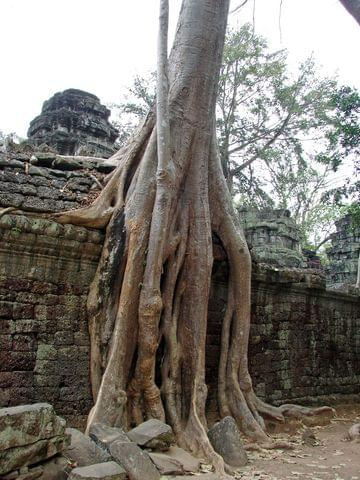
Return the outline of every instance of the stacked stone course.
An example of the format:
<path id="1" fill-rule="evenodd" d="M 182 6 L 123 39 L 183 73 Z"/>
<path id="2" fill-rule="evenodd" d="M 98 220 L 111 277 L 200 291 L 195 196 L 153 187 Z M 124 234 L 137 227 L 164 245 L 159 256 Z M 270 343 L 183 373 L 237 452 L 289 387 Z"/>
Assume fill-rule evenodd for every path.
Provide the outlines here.
<path id="1" fill-rule="evenodd" d="M 252 312 L 249 345 L 249 366 L 256 392 L 262 398 L 273 404 L 290 403 L 310 404 L 335 403 L 341 400 L 348 401 L 358 401 L 360 397 L 360 296 L 326 290 L 325 277 L 315 270 L 309 269 L 275 269 L 262 263 L 254 268 L 252 279 Z M 226 279 L 228 274 L 226 262 L 216 262 L 214 266 L 209 307 L 206 361 L 206 379 L 209 386 L 208 411 L 213 418 L 217 418 L 217 375 L 220 350 L 221 321 L 226 307 L 227 295 Z"/>
<path id="2" fill-rule="evenodd" d="M 258 210 L 259 209 L 246 208 L 239 211 L 239 217 L 245 231 L 246 239 L 254 262 L 270 264 L 276 267 L 287 267 L 306 268 L 307 261 L 301 250 L 299 230 L 288 210 L 281 209 L 277 210 L 266 209 Z"/>
<path id="3" fill-rule="evenodd" d="M 29 143 L 37 146 L 45 144 L 54 148 L 59 153 L 63 155 L 91 155 L 107 158 L 116 151 L 114 144 L 119 132 L 109 123 L 110 110 L 100 103 L 99 98 L 90 93 L 76 89 L 68 89 L 56 94 L 44 103 L 41 114 L 31 121 L 28 133 Z"/>
<path id="4" fill-rule="evenodd" d="M 345 284 L 356 284 L 359 257 L 360 253 L 360 226 L 355 227 L 352 223 L 350 215 L 347 215 L 336 222 L 336 232 L 331 235 L 332 247 L 326 251 L 330 262 L 328 273 L 328 282 L 330 286 L 340 287 Z"/>
<path id="5" fill-rule="evenodd" d="M 0 407 L 47 400 L 55 406 L 56 410 L 78 425 L 82 423 L 92 404 L 89 383 L 89 343 L 86 304 L 88 288 L 94 274 L 102 247 L 103 235 L 99 232 L 69 225 L 63 226 L 49 220 L 5 214 L 0 221 Z"/>
<path id="6" fill-rule="evenodd" d="M 98 159 L 69 159 L 47 152 L 34 152 L 29 155 L 19 154 L 0 158 L 0 207 L 14 206 L 31 213 L 26 215 L 7 214 L 0 217 L 0 406 L 46 401 L 54 405 L 57 412 L 67 418 L 71 425 L 81 426 L 92 405 L 89 380 L 89 342 L 86 303 L 88 289 L 95 272 L 101 251 L 104 236 L 103 232 L 58 223 L 36 217 L 37 212 L 52 212 L 77 207 L 90 197 L 98 193 L 104 177 L 113 167 Z M 288 214 L 282 211 L 272 217 L 269 211 L 255 218 L 252 212 L 246 221 L 247 235 L 254 261 L 252 323 L 250 342 L 250 367 L 256 389 L 260 396 L 273 403 L 286 401 L 315 402 L 334 396 L 353 398 L 360 395 L 360 334 L 359 295 L 326 291 L 324 275 L 318 270 L 310 269 L 299 248 L 299 237 Z M 208 320 L 206 374 L 210 389 L 208 409 L 216 415 L 216 390 L 221 324 L 227 297 L 226 287 L 227 267 L 219 242 L 216 249 Z"/>
<path id="7" fill-rule="evenodd" d="M 0 207 L 14 207 L 24 210 L 41 213 L 62 211 L 77 208 L 88 198 L 89 194 L 95 194 L 99 192 L 101 183 L 106 175 L 114 167 L 109 167 L 100 159 L 74 159 L 60 156 L 49 152 L 35 152 L 31 154 L 14 153 L 10 155 L 0 154 Z"/>

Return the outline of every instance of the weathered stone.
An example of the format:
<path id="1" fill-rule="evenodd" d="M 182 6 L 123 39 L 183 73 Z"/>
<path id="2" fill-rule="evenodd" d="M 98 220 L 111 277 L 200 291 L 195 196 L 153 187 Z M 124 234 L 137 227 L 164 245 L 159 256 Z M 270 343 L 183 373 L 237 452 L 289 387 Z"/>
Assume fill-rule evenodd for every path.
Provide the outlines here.
<path id="1" fill-rule="evenodd" d="M 126 443 L 130 441 L 128 436 L 126 434 L 122 429 L 115 427 L 111 427 L 100 423 L 96 423 L 91 425 L 89 432 L 90 438 L 100 447 L 108 450 L 113 441 L 118 440 Z"/>
<path id="2" fill-rule="evenodd" d="M 25 471 L 27 472 L 18 471 L 14 471 L 2 477 L 1 476 L 2 480 L 34 480 L 40 477 L 41 477 L 41 480 L 43 480 L 43 468 L 42 466 L 38 466 Z"/>
<path id="3" fill-rule="evenodd" d="M 206 474 L 202 474 L 195 476 L 196 480 L 221 480 L 222 477 L 214 473 L 208 473 Z M 194 480 L 194 475 L 188 476 L 189 475 L 181 476 L 176 475 L 171 477 L 166 480 Z"/>
<path id="4" fill-rule="evenodd" d="M 40 480 L 66 480 L 71 470 L 71 462 L 67 457 L 63 456 L 56 456 L 42 463 L 43 472 Z"/>
<path id="5" fill-rule="evenodd" d="M 209 439 L 215 451 L 222 456 L 225 462 L 231 466 L 236 467 L 243 467 L 247 462 L 247 457 L 246 452 L 244 449 L 240 434 L 235 421 L 232 417 L 227 416 L 213 426 L 208 432 Z"/>
<path id="6" fill-rule="evenodd" d="M 62 452 L 67 447 L 69 440 L 67 435 L 62 435 L 47 439 L 43 439 L 29 445 L 24 445 L 20 447 L 9 448 L 0 452 L 0 474 L 4 474 L 28 465 L 34 465 L 55 455 Z"/>
<path id="7" fill-rule="evenodd" d="M 332 288 L 347 290 L 346 285 L 355 284 L 357 279 L 359 253 L 360 247 L 360 226 L 352 225 L 351 215 L 347 215 L 335 222 L 336 230 L 331 236 L 331 248 L 327 249 L 326 253 L 329 259 L 329 265 L 327 271 L 327 275 L 328 285 Z M 354 293 L 359 295 L 359 291 Z"/>
<path id="8" fill-rule="evenodd" d="M 182 468 L 185 473 L 195 473 L 199 471 L 201 461 L 200 460 L 181 448 L 177 446 L 171 446 L 169 450 L 166 453 L 167 456 L 175 460 L 181 464 Z"/>
<path id="9" fill-rule="evenodd" d="M 182 465 L 179 461 L 164 453 L 149 452 L 149 456 L 159 471 L 161 475 L 182 475 L 184 472 Z"/>
<path id="10" fill-rule="evenodd" d="M 69 480 L 125 480 L 127 477 L 125 470 L 118 464 L 112 461 L 108 461 L 110 462 L 100 463 L 85 467 L 78 467 L 72 470 L 69 476 Z"/>
<path id="11" fill-rule="evenodd" d="M 269 209 L 244 208 L 238 212 L 245 232 L 246 238 L 253 261 L 257 263 L 262 263 L 271 264 L 277 267 L 296 267 L 305 268 L 307 265 L 306 257 L 301 253 L 300 242 L 300 232 L 294 220 L 292 219 L 288 210 L 281 209 L 277 210 Z"/>
<path id="12" fill-rule="evenodd" d="M 110 112 L 105 106 L 101 105 L 99 100 L 96 96 L 84 91 L 73 89 L 68 89 L 63 92 L 59 92 L 44 103 L 41 114 L 30 123 L 28 134 L 30 144 L 35 145 L 46 144 L 56 149 L 62 155 L 93 155 L 103 157 L 109 157 L 115 150 L 114 143 L 118 134 L 117 130 L 108 121 Z"/>
<path id="13" fill-rule="evenodd" d="M 112 459 L 109 454 L 98 446 L 89 436 L 85 435 L 77 429 L 69 428 L 65 431 L 71 436 L 71 440 L 70 445 L 67 452 L 68 457 L 72 459 L 79 467 L 86 466 L 109 461 Z"/>
<path id="14" fill-rule="evenodd" d="M 170 446 L 174 443 L 174 437 L 172 427 L 156 419 L 151 419 L 139 425 L 127 433 L 127 436 L 134 442 L 141 446 L 148 448 L 153 448 L 159 450 L 168 450 Z"/>
<path id="15" fill-rule="evenodd" d="M 142 450 L 134 443 L 125 443 L 118 440 L 110 443 L 110 453 L 114 460 L 115 460 L 123 466 L 131 480 L 160 480 L 160 475 L 146 451 Z"/>
<path id="16" fill-rule="evenodd" d="M 15 447 L 19 447 L 34 443 L 39 440 L 46 439 L 56 436 L 63 435 L 65 431 L 65 420 L 55 415 L 54 408 L 49 404 L 41 403 L 30 405 L 25 405 L 0 409 L 0 451 Z"/>

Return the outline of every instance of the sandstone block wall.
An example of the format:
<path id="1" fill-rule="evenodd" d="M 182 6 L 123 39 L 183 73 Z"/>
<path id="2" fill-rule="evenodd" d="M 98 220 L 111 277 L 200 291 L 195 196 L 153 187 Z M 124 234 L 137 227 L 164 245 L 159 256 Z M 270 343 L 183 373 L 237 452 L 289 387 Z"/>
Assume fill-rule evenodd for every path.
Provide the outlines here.
<path id="1" fill-rule="evenodd" d="M 278 281 L 265 280 L 255 273 L 253 281 L 253 301 L 252 324 L 250 338 L 250 368 L 258 394 L 272 403 L 318 403 L 327 397 L 332 402 L 334 396 L 344 396 L 360 394 L 360 297 L 325 290 L 324 286 L 315 283 L 313 279 L 306 277 L 281 282 L 281 274 Z"/>
<path id="2" fill-rule="evenodd" d="M 353 227 L 350 215 L 347 215 L 336 222 L 336 231 L 331 236 L 331 247 L 326 251 L 330 262 L 328 269 L 328 284 L 334 286 L 340 286 L 346 284 L 355 284 L 357 279 L 358 264 L 360 253 L 360 226 Z"/>
<path id="3" fill-rule="evenodd" d="M 86 308 L 86 301 L 89 285 L 94 275 L 101 250 L 103 237 L 100 232 L 68 225 L 63 226 L 51 221 L 15 215 L 4 215 L 0 220 L 0 406 L 6 406 L 45 401 L 50 402 L 58 413 L 66 417 L 75 425 L 81 424 L 92 404 L 89 383 L 89 341 Z"/>
<path id="4" fill-rule="evenodd" d="M 15 207 L 23 210 L 35 212 L 56 212 L 78 208 L 88 197 L 97 193 L 100 188 L 96 182 L 94 176 L 101 182 L 106 173 L 112 170 L 99 160 L 72 160 L 50 153 L 36 152 L 32 156 L 14 152 L 11 156 L 0 155 L 0 207 Z"/>
<path id="5" fill-rule="evenodd" d="M 314 404 L 325 402 L 333 403 L 337 401 L 360 398 L 360 296 L 325 290 L 325 279 L 315 271 L 296 269 L 276 269 L 260 264 L 254 271 L 252 289 L 252 321 L 249 346 L 249 365 L 256 392 L 262 398 L 273 404 L 288 403 Z M 206 360 L 207 370 L 207 380 L 210 385 L 210 392 L 208 404 L 209 411 L 215 415 L 217 410 L 216 397 L 217 372 L 220 349 L 221 318 L 225 310 L 227 294 L 225 280 L 227 273 L 226 263 L 215 264 L 209 310 L 209 316 L 207 341 L 209 346 Z"/>
<path id="6" fill-rule="evenodd" d="M 103 236 L 101 232 L 57 223 L 37 217 L 38 212 L 51 212 L 76 207 L 100 190 L 93 176 L 100 181 L 111 168 L 99 160 L 69 159 L 41 151 L 33 156 L 18 154 L 0 158 L 0 207 L 14 206 L 28 211 L 27 215 L 3 215 L 0 219 L 0 407 L 43 401 L 53 403 L 58 414 L 65 416 L 73 426 L 82 424 L 92 404 L 89 380 L 89 345 L 86 303 L 88 289 L 95 272 L 102 246 Z M 324 401 L 322 397 L 360 394 L 360 308 L 359 296 L 330 291 L 325 290 L 325 280 L 318 270 L 293 268 L 307 264 L 299 250 L 293 224 L 282 211 L 272 221 L 267 212 L 263 217 L 248 220 L 248 240 L 252 248 L 253 259 L 259 262 L 269 258 L 273 266 L 258 264 L 253 276 L 252 326 L 250 340 L 250 368 L 258 395 L 273 403 Z M 216 412 L 216 391 L 221 323 L 226 301 L 226 261 L 217 261 L 214 267 L 207 336 L 207 380 L 210 386 L 209 411 Z M 217 251 L 222 259 L 221 246 L 217 244 Z"/>

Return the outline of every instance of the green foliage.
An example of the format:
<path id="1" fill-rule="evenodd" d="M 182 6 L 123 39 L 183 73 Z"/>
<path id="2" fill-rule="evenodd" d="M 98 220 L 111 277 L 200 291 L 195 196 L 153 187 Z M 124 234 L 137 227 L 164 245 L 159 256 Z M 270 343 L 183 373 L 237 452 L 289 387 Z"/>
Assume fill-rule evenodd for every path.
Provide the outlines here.
<path id="1" fill-rule="evenodd" d="M 338 87 L 336 79 L 323 77 L 318 72 L 312 57 L 300 65 L 295 79 L 288 73 L 286 51 L 270 52 L 264 39 L 254 34 L 252 26 L 246 24 L 238 31 L 229 32 L 224 51 L 224 60 L 220 76 L 217 125 L 220 151 L 224 173 L 234 196 L 242 202 L 259 207 L 285 208 L 290 210 L 295 219 L 300 224 L 304 244 L 316 244 L 328 231 L 330 226 L 340 213 L 340 207 L 322 203 L 323 191 L 329 190 L 334 176 L 332 172 L 337 170 L 344 160 L 359 147 L 358 92 L 348 87 Z"/>
<path id="2" fill-rule="evenodd" d="M 156 73 L 152 72 L 147 76 L 135 76 L 132 87 L 128 89 L 126 94 L 120 103 L 108 105 L 112 111 L 112 115 L 114 118 L 113 123 L 120 133 L 117 142 L 119 146 L 123 145 L 139 122 L 141 118 L 145 117 L 147 113 L 153 105 L 155 98 L 155 89 Z"/>
<path id="3" fill-rule="evenodd" d="M 358 230 L 360 227 L 360 204 L 357 202 L 353 202 L 345 207 L 344 212 L 345 213 L 351 216 L 351 226 L 354 231 Z"/>
<path id="4" fill-rule="evenodd" d="M 350 154 L 359 153 L 359 93 L 349 87 L 339 87 L 335 78 L 321 77 L 312 57 L 300 64 L 295 78 L 288 72 L 286 51 L 269 52 L 266 40 L 255 34 L 251 25 L 245 25 L 238 30 L 228 32 L 225 45 L 219 83 L 217 106 L 217 129 L 220 154 L 224 173 L 231 191 L 238 204 L 251 206 L 289 209 L 301 228 L 303 243 L 307 245 L 317 244 L 328 232 L 333 220 L 340 215 L 340 206 L 323 201 L 324 192 L 330 190 L 333 174 Z M 118 120 L 116 125 L 120 130 L 119 144 L 123 143 L 139 120 L 152 106 L 155 96 L 155 73 L 146 78 L 137 76 L 126 100 L 116 107 Z"/>

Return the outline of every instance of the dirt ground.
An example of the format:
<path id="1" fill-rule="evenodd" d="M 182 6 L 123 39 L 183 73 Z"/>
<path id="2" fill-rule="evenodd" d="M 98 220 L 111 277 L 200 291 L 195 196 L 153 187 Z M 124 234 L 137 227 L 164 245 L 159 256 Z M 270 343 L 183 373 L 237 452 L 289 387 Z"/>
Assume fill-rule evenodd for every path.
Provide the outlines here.
<path id="1" fill-rule="evenodd" d="M 293 450 L 253 451 L 248 451 L 249 465 L 236 475 L 236 478 L 244 480 L 275 480 L 296 479 L 303 480 L 307 479 L 316 480 L 360 480 L 360 441 L 350 442 L 345 438 L 349 428 L 354 424 L 360 422 L 360 405 L 339 406 L 336 409 L 336 416 L 326 426 L 301 427 L 297 432 L 288 438 L 295 448 Z M 285 438 L 284 435 L 278 434 L 278 438 Z"/>

